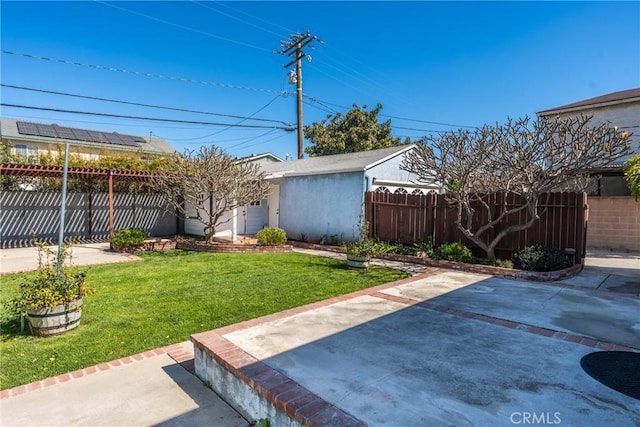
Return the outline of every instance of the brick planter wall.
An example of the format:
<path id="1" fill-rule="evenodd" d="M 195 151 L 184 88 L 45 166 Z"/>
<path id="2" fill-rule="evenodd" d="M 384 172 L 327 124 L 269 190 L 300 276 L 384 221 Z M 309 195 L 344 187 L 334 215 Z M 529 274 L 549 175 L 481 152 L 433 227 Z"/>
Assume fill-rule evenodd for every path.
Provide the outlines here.
<path id="1" fill-rule="evenodd" d="M 152 240 L 148 241 L 145 241 L 140 250 L 146 251 L 163 250 L 171 250 L 176 249 L 176 243 L 174 240 L 162 239 L 159 241 Z"/>
<path id="2" fill-rule="evenodd" d="M 406 255 L 390 254 L 383 254 L 380 258 L 397 261 L 417 263 L 433 267 L 445 268 L 483 274 L 488 274 L 498 276 L 535 281 L 553 281 L 562 279 L 577 274 L 582 270 L 583 266 L 579 264 L 564 269 L 548 272 L 536 272 L 478 264 L 473 264 L 442 260 L 438 260 L 426 257 L 418 257 Z"/>
<path id="3" fill-rule="evenodd" d="M 492 275 L 534 281 L 552 281 L 559 280 L 577 274 L 582 270 L 583 266 L 579 264 L 573 266 L 565 269 L 548 272 L 535 272 L 477 264 L 472 264 L 441 260 L 438 260 L 426 257 L 419 257 L 407 255 L 393 254 L 383 254 L 377 258 L 417 264 L 421 264 L 427 266 L 452 269 L 476 273 Z M 307 249 L 322 250 L 341 253 L 342 252 L 339 246 L 324 245 L 302 242 L 290 241 L 293 246 Z"/>
<path id="4" fill-rule="evenodd" d="M 186 242 L 178 242 L 175 249 L 177 249 L 219 253 L 284 253 L 292 251 L 292 245 L 271 246 L 252 244 L 243 244 L 239 245 L 229 244 L 206 244 L 199 242 L 194 243 Z"/>

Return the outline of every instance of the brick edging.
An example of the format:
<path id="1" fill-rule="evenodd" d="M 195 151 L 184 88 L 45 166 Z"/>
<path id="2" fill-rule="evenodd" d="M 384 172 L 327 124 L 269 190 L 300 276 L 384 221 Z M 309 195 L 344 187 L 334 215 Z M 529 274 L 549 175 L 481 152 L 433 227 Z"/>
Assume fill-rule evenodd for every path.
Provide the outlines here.
<path id="1" fill-rule="evenodd" d="M 150 350 L 130 356 L 126 356 L 112 361 L 100 363 L 89 367 L 47 378 L 0 391 L 0 400 L 6 399 L 24 394 L 28 392 L 39 390 L 86 376 L 109 370 L 117 367 L 143 361 L 143 360 L 166 354 L 188 371 L 194 374 L 193 361 L 193 353 L 186 351 L 182 345 L 177 344 L 167 346 Z"/>
<path id="2" fill-rule="evenodd" d="M 220 253 L 282 253 L 291 252 L 294 248 L 290 245 L 273 246 L 254 244 L 222 244 L 218 243 L 214 245 L 191 244 L 191 243 L 180 242 L 176 244 L 176 249 L 205 252 Z"/>
<path id="3" fill-rule="evenodd" d="M 392 254 L 383 254 L 379 258 L 397 261 L 408 262 L 436 267 L 475 273 L 486 274 L 508 278 L 521 279 L 531 281 L 542 282 L 557 281 L 574 275 L 583 270 L 583 264 L 578 264 L 564 269 L 547 272 L 541 272 L 529 271 L 479 264 L 473 264 L 451 261 L 441 260 L 425 257 L 416 257 L 404 255 Z"/>
<path id="4" fill-rule="evenodd" d="M 473 264 L 442 260 L 438 260 L 431 258 L 397 254 L 383 254 L 376 257 L 380 259 L 424 265 L 429 267 L 444 268 L 482 274 L 487 274 L 509 278 L 520 279 L 539 282 L 556 281 L 572 276 L 578 273 L 583 269 L 583 265 L 579 264 L 564 269 L 548 272 L 538 272 L 478 264 Z M 288 243 L 295 247 L 300 248 L 342 253 L 341 246 L 324 245 L 304 242 L 290 241 Z"/>
<path id="5" fill-rule="evenodd" d="M 640 348 L 637 348 L 609 342 L 569 333 L 500 318 L 453 308 L 436 304 L 430 301 L 422 301 L 404 297 L 400 297 L 380 292 L 376 292 L 371 296 L 422 308 L 480 321 L 491 324 L 519 330 L 529 333 L 575 343 L 598 349 L 610 351 L 621 351 L 640 352 Z"/>
<path id="6" fill-rule="evenodd" d="M 199 349 L 215 360 L 221 366 L 250 387 L 269 402 L 285 413 L 292 419 L 305 426 L 325 426 L 330 421 L 332 425 L 363 427 L 367 425 L 342 409 L 323 399 L 286 375 L 272 368 L 263 362 L 255 358 L 214 331 L 192 335 L 191 339 L 195 347 Z"/>

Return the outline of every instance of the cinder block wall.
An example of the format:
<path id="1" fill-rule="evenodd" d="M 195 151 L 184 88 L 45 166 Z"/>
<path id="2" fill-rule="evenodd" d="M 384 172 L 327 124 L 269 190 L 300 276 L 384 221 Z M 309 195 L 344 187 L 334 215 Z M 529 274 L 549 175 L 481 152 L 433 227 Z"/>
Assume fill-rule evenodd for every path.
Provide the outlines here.
<path id="1" fill-rule="evenodd" d="M 640 252 L 640 202 L 636 202 L 632 197 L 619 196 L 615 197 L 598 197 L 590 196 L 588 200 L 589 210 L 587 236 L 587 249 L 608 249 L 614 251 L 623 251 Z"/>

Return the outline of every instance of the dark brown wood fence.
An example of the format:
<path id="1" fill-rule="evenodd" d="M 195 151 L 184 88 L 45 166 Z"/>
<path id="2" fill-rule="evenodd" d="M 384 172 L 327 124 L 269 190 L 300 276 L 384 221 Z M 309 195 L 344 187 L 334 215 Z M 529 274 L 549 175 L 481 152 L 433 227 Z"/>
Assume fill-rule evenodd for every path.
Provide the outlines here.
<path id="1" fill-rule="evenodd" d="M 456 228 L 457 210 L 446 199 L 445 195 L 432 194 L 424 195 L 416 195 L 367 192 L 365 196 L 365 217 L 370 227 L 370 235 L 381 240 L 409 244 L 431 240 L 435 248 L 443 243 L 462 242 L 479 255 L 484 254 Z M 575 249 L 575 263 L 581 263 L 585 255 L 587 218 L 587 197 L 585 193 L 550 193 L 541 197 L 540 209 L 547 209 L 546 213 L 528 229 L 509 234 L 501 240 L 496 249 L 497 258 L 510 259 L 514 253 L 529 245 L 540 244 L 554 247 L 564 250 L 568 248 Z M 508 208 L 520 205 L 520 196 L 513 194 L 496 193 L 487 197 L 487 202 L 496 216 L 502 208 L 505 196 Z M 493 229 L 486 232 L 484 238 L 485 242 L 491 241 L 496 234 L 509 225 L 526 222 L 528 218 L 526 209 L 517 213 L 509 215 Z M 477 204 L 473 221 L 474 227 L 486 223 L 488 213 Z"/>

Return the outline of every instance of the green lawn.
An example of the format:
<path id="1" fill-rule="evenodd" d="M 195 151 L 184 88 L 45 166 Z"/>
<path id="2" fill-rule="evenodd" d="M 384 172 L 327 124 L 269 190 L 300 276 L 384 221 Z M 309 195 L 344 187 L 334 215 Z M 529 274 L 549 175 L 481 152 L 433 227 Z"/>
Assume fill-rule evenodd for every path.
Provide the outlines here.
<path id="1" fill-rule="evenodd" d="M 341 261 L 295 253 L 277 254 L 218 254 L 175 251 L 142 254 L 144 261 L 138 262 L 87 267 L 87 283 L 95 289 L 95 294 L 86 298 L 80 327 L 63 335 L 47 338 L 37 338 L 19 332 L 19 322 L 0 325 L 0 389 L 9 388 L 188 339 L 191 334 L 212 329 L 406 277 L 405 272 L 373 267 L 367 274 L 347 270 Z M 9 275 L 0 278 L 0 303 L 16 292 L 25 275 Z"/>

